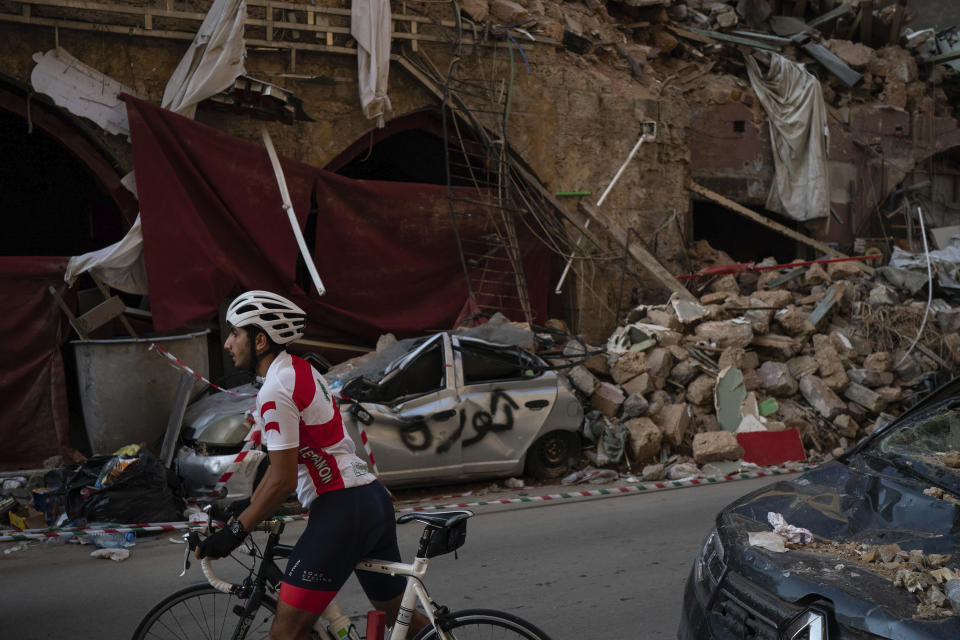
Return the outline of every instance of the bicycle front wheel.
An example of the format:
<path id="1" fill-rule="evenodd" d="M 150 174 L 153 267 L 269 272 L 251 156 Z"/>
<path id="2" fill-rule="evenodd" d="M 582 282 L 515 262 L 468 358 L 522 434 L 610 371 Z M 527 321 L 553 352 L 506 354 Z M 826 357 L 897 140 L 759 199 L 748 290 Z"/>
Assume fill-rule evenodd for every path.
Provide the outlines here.
<path id="1" fill-rule="evenodd" d="M 447 637 L 454 640 L 550 640 L 549 636 L 532 624 L 513 615 L 494 610 L 472 609 L 452 613 L 445 628 Z M 436 629 L 432 626 L 424 629 L 416 636 L 415 640 L 437 640 L 439 636 Z"/>
<path id="2" fill-rule="evenodd" d="M 216 590 L 208 584 L 194 584 L 170 595 L 153 608 L 142 620 L 133 636 L 133 640 L 207 640 L 231 638 L 240 620 L 245 600 Z M 244 638 L 254 640 L 268 639 L 276 608 L 276 602 L 270 596 L 264 596 Z"/>

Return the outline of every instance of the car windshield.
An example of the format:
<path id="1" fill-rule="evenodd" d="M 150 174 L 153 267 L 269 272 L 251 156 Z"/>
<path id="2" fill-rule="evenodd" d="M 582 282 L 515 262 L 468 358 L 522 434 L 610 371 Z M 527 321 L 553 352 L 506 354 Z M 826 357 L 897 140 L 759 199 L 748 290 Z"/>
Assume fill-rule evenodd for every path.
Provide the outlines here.
<path id="1" fill-rule="evenodd" d="M 934 406 L 920 413 L 882 435 L 871 447 L 869 451 L 876 455 L 889 459 L 901 467 L 906 466 L 927 479 L 956 493 L 960 493 L 960 399 L 952 399 Z"/>

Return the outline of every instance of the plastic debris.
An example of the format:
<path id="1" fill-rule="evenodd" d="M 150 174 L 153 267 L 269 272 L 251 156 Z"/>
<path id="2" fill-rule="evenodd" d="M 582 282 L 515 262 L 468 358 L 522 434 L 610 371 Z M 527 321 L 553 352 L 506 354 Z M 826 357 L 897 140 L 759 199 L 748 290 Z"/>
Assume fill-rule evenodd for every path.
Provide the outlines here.
<path id="1" fill-rule="evenodd" d="M 787 551 L 783 537 L 777 533 L 773 532 L 748 532 L 748 545 L 755 546 L 777 553 L 783 553 Z"/>
<path id="2" fill-rule="evenodd" d="M 813 533 L 806 529 L 787 524 L 782 514 L 768 511 L 767 518 L 772 527 L 774 532 L 782 536 L 788 541 L 795 544 L 806 544 L 812 542 L 814 538 Z"/>
<path id="3" fill-rule="evenodd" d="M 525 485 L 522 479 L 512 477 L 508 478 L 504 481 L 504 486 L 508 488 L 515 489 L 519 489 L 524 488 Z"/>
<path id="4" fill-rule="evenodd" d="M 109 559 L 118 562 L 122 562 L 129 558 L 131 552 L 127 549 L 121 548 L 101 548 L 90 553 L 91 557 Z"/>

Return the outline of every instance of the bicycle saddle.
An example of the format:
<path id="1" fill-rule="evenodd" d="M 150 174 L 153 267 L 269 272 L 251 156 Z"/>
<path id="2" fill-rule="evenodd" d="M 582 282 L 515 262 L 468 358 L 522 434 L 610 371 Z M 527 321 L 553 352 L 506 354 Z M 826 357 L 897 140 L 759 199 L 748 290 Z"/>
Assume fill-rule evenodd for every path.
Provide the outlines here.
<path id="1" fill-rule="evenodd" d="M 404 514 L 397 519 L 397 524 L 404 524 L 411 521 L 417 521 L 432 527 L 443 528 L 449 527 L 474 515 L 473 511 L 465 510 L 458 511 L 425 513 L 420 512 Z"/>

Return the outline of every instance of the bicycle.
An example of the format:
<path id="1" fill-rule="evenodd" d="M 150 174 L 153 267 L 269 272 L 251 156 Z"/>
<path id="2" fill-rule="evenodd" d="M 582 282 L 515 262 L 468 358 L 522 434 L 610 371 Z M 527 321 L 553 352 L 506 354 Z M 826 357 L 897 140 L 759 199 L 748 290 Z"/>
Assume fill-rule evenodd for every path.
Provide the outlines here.
<path id="1" fill-rule="evenodd" d="M 235 585 L 215 576 L 209 557 L 200 561 L 207 583 L 193 584 L 166 597 L 145 615 L 134 633 L 133 640 L 219 638 L 268 638 L 277 603 L 276 596 L 283 573 L 274 560 L 289 557 L 294 546 L 279 543 L 286 523 L 282 520 L 269 520 L 254 529 L 267 532 L 267 539 L 262 549 L 249 536 L 248 553 L 255 559 L 244 581 Z M 361 570 L 407 577 L 407 582 L 398 616 L 388 640 L 406 640 L 415 605 L 420 604 L 430 622 L 413 640 L 468 640 L 472 638 L 487 638 L 529 640 L 550 640 L 549 636 L 532 624 L 508 613 L 483 609 L 470 609 L 453 612 L 430 597 L 423 583 L 431 558 L 455 551 L 465 543 L 467 519 L 474 515 L 470 510 L 445 512 L 406 514 L 397 519 L 398 525 L 417 520 L 425 525 L 414 562 L 410 564 L 364 558 L 356 567 Z M 183 535 L 186 543 L 183 576 L 190 565 L 189 558 L 200 539 L 196 531 Z M 341 639 L 325 630 L 322 615 L 311 637 L 318 640 Z M 384 638 L 382 628 L 372 630 L 368 624 L 366 639 Z"/>

